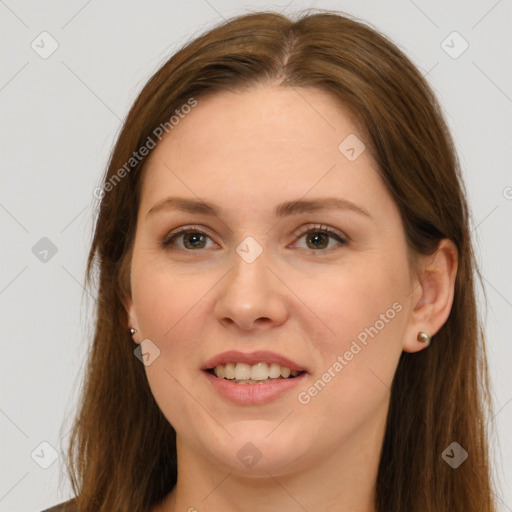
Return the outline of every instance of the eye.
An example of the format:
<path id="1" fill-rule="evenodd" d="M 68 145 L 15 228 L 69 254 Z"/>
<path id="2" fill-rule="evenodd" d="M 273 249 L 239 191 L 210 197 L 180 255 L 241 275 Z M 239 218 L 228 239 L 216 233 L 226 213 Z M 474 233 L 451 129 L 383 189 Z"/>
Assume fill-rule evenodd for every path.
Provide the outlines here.
<path id="1" fill-rule="evenodd" d="M 312 249 L 316 252 L 320 252 L 327 251 L 333 248 L 330 242 L 334 240 L 341 246 L 347 245 L 349 239 L 340 232 L 328 226 L 315 224 L 309 224 L 299 228 L 294 234 L 298 239 L 305 238 L 306 246 L 298 248 Z M 216 245 L 208 234 L 201 228 L 197 226 L 183 226 L 168 234 L 161 243 L 163 248 L 169 248 L 174 245 L 181 250 L 194 250 L 211 248 Z M 208 247 L 209 240 L 211 242 Z"/>
<path id="2" fill-rule="evenodd" d="M 309 224 L 299 228 L 294 234 L 296 236 L 300 239 L 305 238 L 306 247 L 301 247 L 299 248 L 312 249 L 318 252 L 327 251 L 333 248 L 330 243 L 333 239 L 338 242 L 338 245 L 345 246 L 348 242 L 347 238 L 340 232 L 328 226 L 322 225 Z"/>
<path id="3" fill-rule="evenodd" d="M 209 239 L 213 243 L 210 237 L 205 231 L 198 227 L 194 226 L 185 226 L 168 234 L 162 242 L 162 248 L 168 248 L 172 245 L 177 245 L 177 248 L 183 250 L 193 250 L 211 248 L 206 246 Z M 181 240 L 181 244 L 175 244 L 176 240 Z"/>

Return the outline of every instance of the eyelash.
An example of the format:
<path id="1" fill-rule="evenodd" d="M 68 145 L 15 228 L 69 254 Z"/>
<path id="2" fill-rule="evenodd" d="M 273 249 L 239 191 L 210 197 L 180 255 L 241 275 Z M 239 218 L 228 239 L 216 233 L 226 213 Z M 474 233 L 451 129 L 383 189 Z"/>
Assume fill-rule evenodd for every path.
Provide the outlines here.
<path id="1" fill-rule="evenodd" d="M 303 235 L 313 233 L 324 233 L 337 240 L 341 246 L 346 246 L 349 239 L 336 230 L 326 225 L 314 224 L 307 224 L 297 229 L 293 234 L 299 240 Z M 210 235 L 205 230 L 198 226 L 184 226 L 172 232 L 167 235 L 162 242 L 162 248 L 169 248 L 174 241 L 181 235 L 191 233 L 205 235 L 211 239 Z M 331 251 L 333 248 L 326 249 L 310 250 L 313 252 L 322 253 Z M 193 252 L 194 250 L 180 248 L 179 250 L 190 252 Z"/>

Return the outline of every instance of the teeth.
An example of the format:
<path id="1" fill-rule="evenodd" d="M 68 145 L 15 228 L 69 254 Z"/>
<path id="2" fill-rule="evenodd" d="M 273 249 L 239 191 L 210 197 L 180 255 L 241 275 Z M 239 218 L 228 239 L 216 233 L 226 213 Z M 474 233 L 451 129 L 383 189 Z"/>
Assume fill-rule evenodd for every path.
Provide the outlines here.
<path id="1" fill-rule="evenodd" d="M 224 365 L 219 365 L 214 368 L 214 372 L 217 377 L 238 381 L 243 384 L 256 383 L 270 379 L 294 377 L 301 373 L 298 371 L 291 371 L 288 367 L 283 367 L 276 363 L 269 363 L 261 362 L 251 366 L 245 363 L 228 363 Z"/>
<path id="2" fill-rule="evenodd" d="M 252 366 L 250 369 L 250 377 L 252 380 L 256 380 L 258 381 L 267 379 L 269 375 L 268 365 L 266 363 L 262 362 Z"/>
<path id="3" fill-rule="evenodd" d="M 224 378 L 225 376 L 225 366 L 221 365 L 216 367 L 215 367 L 214 371 L 216 376 L 220 378 Z"/>
<path id="4" fill-rule="evenodd" d="M 251 366 L 247 364 L 243 363 L 237 363 L 235 369 L 235 379 L 238 380 L 247 380 L 251 378 Z"/>
<path id="5" fill-rule="evenodd" d="M 270 366 L 269 371 L 269 377 L 272 378 L 279 378 L 281 374 L 281 369 L 280 365 L 276 363 L 272 363 Z"/>
<path id="6" fill-rule="evenodd" d="M 224 373 L 225 371 L 225 375 L 224 375 L 226 379 L 235 379 L 235 364 L 231 363 L 227 363 L 225 366 Z"/>

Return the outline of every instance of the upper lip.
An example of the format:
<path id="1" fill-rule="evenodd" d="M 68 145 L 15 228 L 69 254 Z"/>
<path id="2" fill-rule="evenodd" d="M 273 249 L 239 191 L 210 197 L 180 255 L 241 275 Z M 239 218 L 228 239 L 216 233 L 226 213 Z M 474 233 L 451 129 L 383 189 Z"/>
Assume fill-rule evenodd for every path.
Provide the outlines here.
<path id="1" fill-rule="evenodd" d="M 231 350 L 218 354 L 207 361 L 202 369 L 205 370 L 209 370 L 219 365 L 229 363 L 245 363 L 250 365 L 254 365 L 263 362 L 271 364 L 271 363 L 275 363 L 281 366 L 288 368 L 292 371 L 307 371 L 305 367 L 294 361 L 284 356 L 274 352 L 268 351 L 257 351 L 246 353 L 235 350 Z"/>

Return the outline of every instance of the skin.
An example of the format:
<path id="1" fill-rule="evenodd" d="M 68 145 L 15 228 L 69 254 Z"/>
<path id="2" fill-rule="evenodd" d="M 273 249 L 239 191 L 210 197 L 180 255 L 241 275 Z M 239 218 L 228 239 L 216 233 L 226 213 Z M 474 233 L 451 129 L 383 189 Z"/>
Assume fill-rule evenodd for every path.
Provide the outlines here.
<path id="1" fill-rule="evenodd" d="M 310 87 L 297 90 L 268 84 L 243 93 L 220 93 L 201 101 L 153 151 L 145 170 L 131 269 L 131 295 L 125 302 L 137 344 L 148 338 L 161 352 L 146 369 L 151 390 L 162 412 L 176 430 L 179 472 L 177 486 L 153 512 L 296 510 L 374 512 L 373 497 L 392 379 L 401 353 L 421 351 L 426 345 L 416 340 L 418 330 L 435 334 L 446 321 L 452 305 L 457 256 L 454 244 L 444 239 L 433 256 L 417 258 L 418 268 L 411 268 L 400 213 L 378 174 L 368 149 L 352 162 L 337 147 L 351 133 L 370 146 L 352 113 L 327 93 Z M 217 353 L 233 349 L 275 351 L 303 364 L 309 371 L 303 385 L 267 404 L 238 406 L 217 394 L 199 368 Z M 378 332 L 307 404 L 300 403 L 297 392 L 306 391 L 349 349 L 354 339 L 397 303 L 402 307 Z M 333 197 L 343 198 L 367 210 L 371 217 L 349 210 L 321 210 L 277 219 L 273 208 L 284 201 Z M 219 217 L 168 210 L 147 214 L 156 203 L 171 195 L 214 203 L 224 210 Z M 201 226 L 208 234 L 193 248 L 193 235 L 180 236 L 165 249 L 160 245 L 169 232 L 187 225 Z M 310 224 L 332 227 L 350 240 L 345 245 L 325 235 L 294 234 L 299 227 Z M 252 236 L 262 248 L 261 256 L 249 264 L 235 250 L 246 236 Z M 240 462 L 236 454 L 249 441 L 256 447 L 262 457 L 251 469 Z"/>

